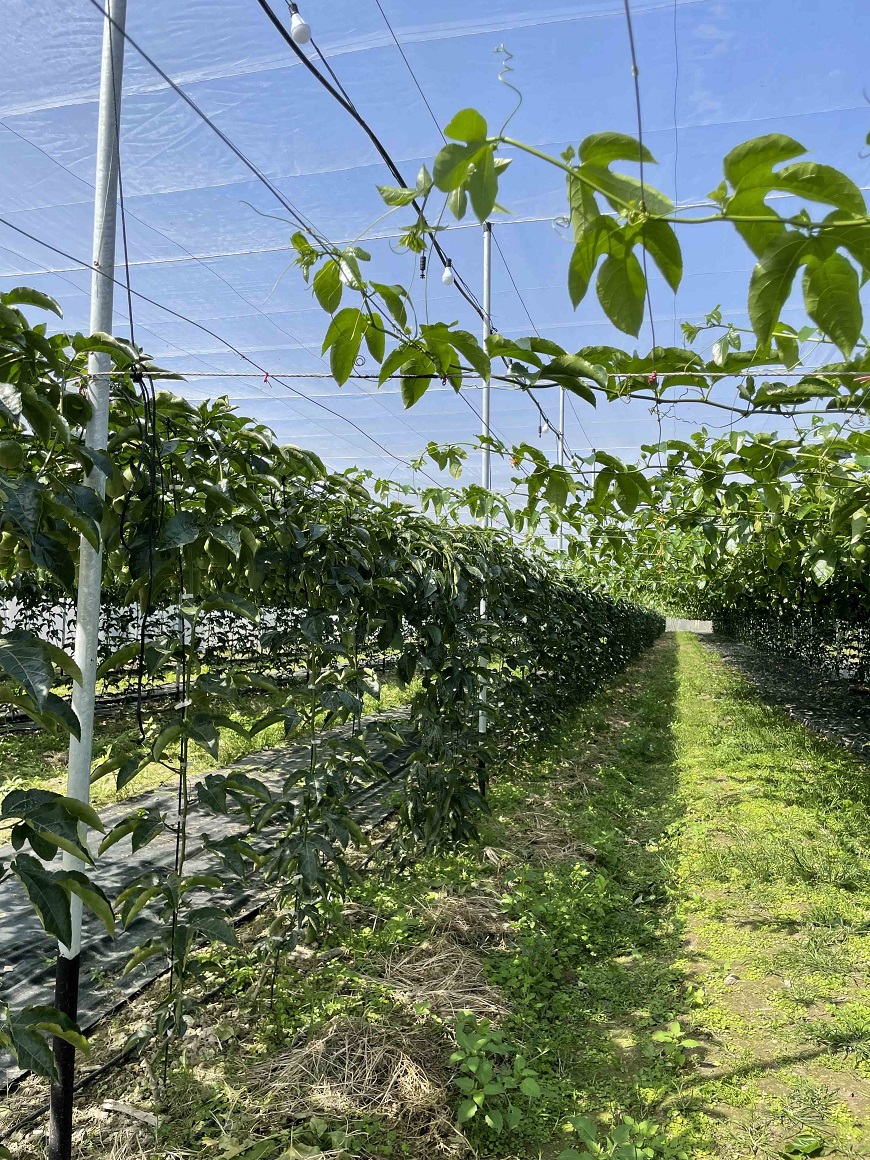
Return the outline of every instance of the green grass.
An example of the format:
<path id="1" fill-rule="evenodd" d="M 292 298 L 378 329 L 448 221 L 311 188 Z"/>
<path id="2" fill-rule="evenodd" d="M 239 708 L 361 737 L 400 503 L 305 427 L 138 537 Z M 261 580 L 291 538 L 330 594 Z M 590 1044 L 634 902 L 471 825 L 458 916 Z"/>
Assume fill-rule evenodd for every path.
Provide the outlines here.
<path id="1" fill-rule="evenodd" d="M 232 1150 L 271 1136 L 257 1156 L 314 1155 L 334 1131 L 352 1130 L 351 1157 L 421 1157 L 435 1154 L 388 1118 L 350 1114 L 291 1126 L 244 1097 L 241 1079 L 256 1061 L 278 1055 L 336 1016 L 363 1019 L 401 1045 L 423 1035 L 444 1070 L 447 1114 L 455 1115 L 465 1096 L 456 1084 L 454 1021 L 422 990 L 403 1003 L 382 980 L 387 963 L 418 946 L 439 947 L 432 909 L 449 902 L 453 933 L 481 971 L 478 1000 L 493 987 L 507 1010 L 498 1023 L 508 1054 L 491 1040 L 480 1050 L 502 1080 L 522 1064 L 535 1075 L 530 1088 L 511 1097 L 522 1114 L 514 1130 L 497 1133 L 477 1114 L 464 1127 L 477 1155 L 508 1160 L 587 1156 L 582 1136 L 596 1133 L 600 1156 L 696 1160 L 739 1160 L 796 1156 L 867 1157 L 870 1152 L 870 783 L 867 765 L 761 704 L 747 683 L 693 636 L 667 637 L 600 695 L 555 729 L 549 742 L 499 767 L 490 792 L 491 811 L 475 847 L 391 874 L 387 864 L 364 878 L 323 944 L 342 953 L 309 971 L 282 955 L 269 1002 L 263 980 L 271 975 L 265 924 L 241 951 L 216 955 L 211 970 L 230 973 L 231 991 L 201 1021 L 216 1028 L 223 1047 L 203 1056 L 186 1047 L 172 1070 L 172 1087 L 152 1155 L 246 1155 Z M 149 1104 L 148 1083 L 130 1074 L 120 1088 L 103 1087 L 93 1096 Z M 486 898 L 501 924 L 494 933 L 475 920 L 460 939 L 455 918 Z M 486 1107 L 505 1111 L 506 1098 L 494 1090 Z M 287 1152 L 291 1137 L 315 1152 Z M 618 1152 L 617 1140 L 628 1137 L 638 1150 Z"/>

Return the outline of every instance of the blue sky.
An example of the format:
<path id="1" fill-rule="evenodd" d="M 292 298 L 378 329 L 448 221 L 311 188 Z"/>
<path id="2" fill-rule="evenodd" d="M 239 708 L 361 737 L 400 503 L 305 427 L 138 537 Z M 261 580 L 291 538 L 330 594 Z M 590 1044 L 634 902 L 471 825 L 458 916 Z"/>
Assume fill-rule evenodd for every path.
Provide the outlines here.
<path id="1" fill-rule="evenodd" d="M 326 378 L 209 377 L 252 371 L 228 343 L 273 374 L 321 375 L 328 369 L 318 354 L 327 319 L 290 263 L 290 225 L 265 214 L 287 215 L 270 194 L 128 46 L 122 120 L 122 157 L 134 289 L 216 332 L 217 339 L 141 300 L 135 306 L 136 339 L 164 366 L 197 375 L 179 389 L 193 399 L 227 393 L 245 413 L 270 424 L 281 439 L 310 447 L 337 469 L 355 465 L 408 481 L 407 461 L 429 441 L 472 439 L 479 424 L 471 408 L 449 390 L 434 390 L 406 413 L 393 383 L 379 393 L 359 382 L 340 389 Z M 797 137 L 817 160 L 836 165 L 869 186 L 866 44 L 870 43 L 870 8 L 847 1 L 633 0 L 645 139 L 659 163 L 647 178 L 683 203 L 699 201 L 720 179 L 723 153 L 748 137 L 776 130 Z M 359 236 L 384 210 L 374 186 L 391 180 L 366 137 L 293 58 L 253 0 L 129 0 L 128 31 L 323 233 L 337 242 Z M 624 10 L 619 0 L 531 5 L 509 0 L 443 0 L 439 5 L 380 0 L 422 89 L 442 126 L 460 106 L 474 105 L 498 125 L 515 99 L 498 80 L 504 44 L 513 55 L 511 79 L 524 93 L 511 133 L 553 153 L 601 129 L 635 132 L 636 117 Z M 90 257 L 101 17 L 89 0 L 9 0 L 0 101 L 0 216 L 76 257 Z M 493 322 L 504 334 L 530 334 L 529 313 L 540 332 L 571 349 L 597 342 L 635 343 L 609 328 L 593 296 L 573 312 L 564 287 L 570 246 L 553 222 L 565 206 L 559 173 L 523 157 L 508 171 L 501 200 L 513 212 L 496 225 Z M 339 78 L 410 180 L 439 148 L 439 132 L 374 0 L 307 0 L 302 9 Z M 682 229 L 686 276 L 676 299 L 660 279 L 651 283 L 658 342 L 670 343 L 678 318 L 697 319 L 719 303 L 726 318 L 745 325 L 745 295 L 752 259 L 725 226 Z M 30 284 L 58 297 L 72 330 L 87 326 L 89 273 L 0 223 L 0 289 Z M 408 213 L 400 211 L 372 229 L 372 276 L 411 285 L 423 311 L 478 331 L 480 323 L 435 269 L 426 285 L 414 276 L 415 259 L 394 253 L 394 234 Z M 628 458 L 656 434 L 656 422 L 643 404 L 616 404 L 594 410 L 577 399 L 565 426 L 570 448 L 607 447 Z M 527 440 L 552 452 L 553 434 L 538 435 L 538 414 L 523 395 L 502 389 L 493 395 L 493 428 L 509 441 Z M 442 235 L 456 268 L 480 292 L 481 229 L 469 226 Z M 692 411 L 665 421 L 666 434 L 687 432 L 703 417 Z M 116 333 L 130 326 L 118 295 Z M 541 398 L 555 419 L 556 398 Z M 805 321 L 796 303 L 788 320 Z M 636 345 L 650 346 L 647 325 Z"/>

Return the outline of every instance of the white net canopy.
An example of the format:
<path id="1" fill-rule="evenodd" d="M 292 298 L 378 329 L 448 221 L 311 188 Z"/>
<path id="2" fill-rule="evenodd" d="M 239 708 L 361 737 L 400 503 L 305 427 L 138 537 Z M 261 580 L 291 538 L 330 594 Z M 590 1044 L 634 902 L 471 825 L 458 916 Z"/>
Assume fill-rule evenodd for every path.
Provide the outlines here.
<path id="1" fill-rule="evenodd" d="M 337 470 L 354 464 L 402 481 L 411 479 L 408 461 L 429 441 L 469 440 L 478 430 L 479 394 L 470 383 L 466 402 L 438 384 L 406 412 L 396 385 L 354 380 L 339 390 L 319 353 L 327 320 L 292 263 L 292 221 L 273 193 L 128 42 L 124 73 L 121 150 L 136 341 L 163 366 L 190 376 L 178 389 L 192 399 L 226 395 L 245 413 L 269 424 L 281 439 L 311 447 Z M 336 76 L 410 182 L 442 145 L 439 130 L 461 106 L 476 106 L 496 126 L 508 116 L 517 98 L 499 79 L 507 47 L 523 102 L 511 125 L 512 135 L 555 154 L 590 133 L 610 129 L 636 134 L 637 121 L 624 8 L 618 0 L 584 0 L 576 4 L 386 0 L 307 0 L 302 10 Z M 846 2 L 797 6 L 786 0 L 759 5 L 748 0 L 633 0 L 645 139 L 658 162 L 647 178 L 682 204 L 700 201 L 721 179 L 721 158 L 736 142 L 777 129 L 795 136 L 821 161 L 843 168 L 862 186 L 868 185 L 867 101 L 862 91 L 870 9 Z M 395 182 L 363 131 L 291 54 L 255 0 L 128 0 L 128 35 L 177 84 L 317 231 L 337 243 L 365 235 L 376 280 L 409 285 L 421 312 L 479 331 L 479 319 L 435 267 L 424 285 L 414 255 L 396 252 L 396 236 L 408 210 L 386 216 L 376 185 Z M 87 327 L 102 14 L 93 0 L 10 0 L 6 5 L 0 131 L 0 289 L 31 284 L 60 300 L 69 330 Z M 501 188 L 508 215 L 496 215 L 492 297 L 494 326 L 510 336 L 540 332 L 570 349 L 601 342 L 635 343 L 609 327 L 593 294 L 574 312 L 565 289 L 569 243 L 553 221 L 565 210 L 563 183 L 556 171 L 526 158 L 516 160 Z M 752 258 L 727 226 L 681 230 L 687 275 L 677 296 L 653 273 L 650 291 L 658 343 L 680 342 L 679 319 L 697 320 L 719 303 L 725 318 L 746 326 L 746 287 Z M 658 433 L 647 403 L 615 404 L 594 410 L 578 398 L 567 411 L 566 438 L 570 449 L 606 448 L 627 459 Z M 511 442 L 531 441 L 553 452 L 553 433 L 539 434 L 539 414 L 522 392 L 503 388 L 493 392 L 494 432 Z M 457 270 L 480 297 L 481 230 L 465 222 L 440 237 Z M 685 431 L 699 416 L 690 412 L 665 418 L 665 435 Z M 116 293 L 116 334 L 130 334 L 125 295 Z M 541 401 L 553 417 L 558 405 L 551 393 Z M 648 319 L 636 345 L 651 345 Z M 796 300 L 793 321 L 805 321 Z"/>

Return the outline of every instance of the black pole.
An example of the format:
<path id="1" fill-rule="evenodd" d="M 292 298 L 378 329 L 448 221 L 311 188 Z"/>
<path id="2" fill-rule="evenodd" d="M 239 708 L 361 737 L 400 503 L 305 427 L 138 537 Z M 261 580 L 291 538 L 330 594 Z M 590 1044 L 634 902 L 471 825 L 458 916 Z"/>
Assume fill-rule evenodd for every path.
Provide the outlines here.
<path id="1" fill-rule="evenodd" d="M 54 1037 L 53 1044 L 59 1078 L 59 1082 L 52 1084 L 50 1094 L 49 1160 L 72 1160 L 72 1144 L 75 1062 L 75 1048 L 63 1040 Z M 70 959 L 59 953 L 57 960 L 55 990 L 55 1007 L 73 1021 L 77 1022 L 80 965 L 81 954 Z"/>

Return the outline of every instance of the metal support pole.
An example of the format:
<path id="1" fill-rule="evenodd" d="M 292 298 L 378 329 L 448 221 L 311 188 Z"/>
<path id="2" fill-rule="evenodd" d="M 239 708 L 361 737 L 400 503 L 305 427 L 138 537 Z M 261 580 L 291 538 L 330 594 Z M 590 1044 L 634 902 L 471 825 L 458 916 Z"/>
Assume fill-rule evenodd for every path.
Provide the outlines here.
<path id="1" fill-rule="evenodd" d="M 484 346 L 492 333 L 491 316 L 492 244 L 492 223 L 486 222 L 483 227 L 483 314 L 482 337 Z M 490 436 L 490 387 L 488 382 L 482 382 L 482 436 L 485 440 L 482 450 L 482 468 L 481 483 L 484 488 L 489 489 L 491 485 L 490 449 L 487 441 Z M 478 732 L 482 735 L 487 733 L 487 714 L 484 708 L 479 711 Z M 487 698 L 487 684 L 482 682 L 480 692 L 480 700 L 485 705 Z M 485 619 L 487 610 L 485 596 L 481 599 L 480 610 L 481 620 Z M 488 512 L 484 518 L 484 527 L 490 527 L 490 517 Z"/>
<path id="2" fill-rule="evenodd" d="M 483 316 L 482 335 L 484 347 L 492 332 L 491 317 L 492 231 L 491 223 L 485 222 L 483 228 Z M 482 436 L 487 440 L 490 436 L 490 387 L 488 382 L 482 382 Z M 482 487 L 489 489 L 491 482 L 490 449 L 486 443 L 482 450 Z M 490 521 L 488 514 L 485 518 L 485 526 L 489 526 Z"/>
<path id="3" fill-rule="evenodd" d="M 557 462 L 560 467 L 564 467 L 565 457 L 565 391 L 564 387 L 559 387 L 559 427 L 557 449 Z M 559 526 L 558 545 L 558 549 L 560 553 L 564 552 L 564 526 L 561 520 Z"/>
<path id="4" fill-rule="evenodd" d="M 118 174 L 119 123 L 123 67 L 126 0 L 106 0 L 106 17 L 103 30 L 95 190 L 94 233 L 90 332 L 112 332 Z M 76 627 L 74 655 L 83 679 L 73 684 L 72 705 L 80 723 L 81 737 L 70 741 L 66 796 L 88 801 L 90 788 L 102 568 L 102 550 L 94 550 L 84 537 L 80 537 Z M 55 1039 L 60 1083 L 51 1087 L 49 1160 L 71 1160 L 72 1150 L 73 1093 L 75 1053 L 69 1045 Z M 69 947 L 58 945 L 55 997 L 56 1006 L 75 1021 L 77 1017 L 82 915 L 81 899 L 71 898 L 72 938 Z M 107 448 L 111 360 L 108 354 L 92 353 L 88 361 L 88 396 L 94 411 L 86 432 L 87 444 L 98 451 Z M 105 476 L 94 467 L 85 482 L 102 497 L 105 493 Z M 82 862 L 66 852 L 63 859 L 65 869 L 82 870 Z"/>

